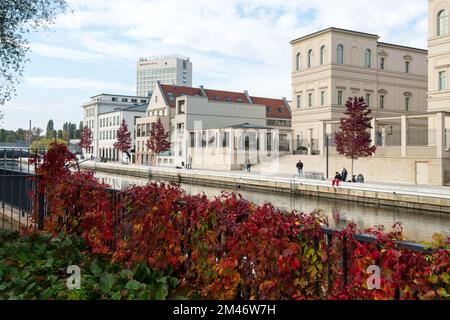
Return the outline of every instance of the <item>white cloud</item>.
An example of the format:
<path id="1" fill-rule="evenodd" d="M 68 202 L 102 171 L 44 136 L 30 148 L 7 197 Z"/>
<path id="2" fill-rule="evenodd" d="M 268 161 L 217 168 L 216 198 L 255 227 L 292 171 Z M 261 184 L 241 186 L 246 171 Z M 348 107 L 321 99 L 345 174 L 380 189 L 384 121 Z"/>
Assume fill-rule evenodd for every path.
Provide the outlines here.
<path id="1" fill-rule="evenodd" d="M 42 43 L 31 43 L 30 47 L 33 53 L 48 57 L 65 59 L 77 61 L 87 61 L 100 60 L 105 58 L 105 56 L 100 54 L 82 51 L 51 45 L 46 44 Z"/>
<path id="2" fill-rule="evenodd" d="M 92 92 L 105 91 L 104 93 L 115 92 L 122 93 L 129 93 L 134 91 L 135 87 L 128 86 L 123 84 L 112 82 L 103 81 L 86 78 L 51 77 L 40 76 L 36 77 L 26 77 L 25 82 L 27 85 L 44 88 L 59 89 L 82 90 L 88 90 Z"/>

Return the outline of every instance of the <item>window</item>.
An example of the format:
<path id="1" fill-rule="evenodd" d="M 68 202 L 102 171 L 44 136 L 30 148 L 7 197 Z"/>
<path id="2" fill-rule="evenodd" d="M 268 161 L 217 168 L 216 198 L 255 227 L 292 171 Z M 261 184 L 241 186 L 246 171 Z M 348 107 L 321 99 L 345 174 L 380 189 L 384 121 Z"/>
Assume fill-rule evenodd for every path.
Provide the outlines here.
<path id="1" fill-rule="evenodd" d="M 438 13 L 437 22 L 437 35 L 440 36 L 448 33 L 448 14 L 446 10 L 442 10 Z"/>
<path id="2" fill-rule="evenodd" d="M 344 49 L 343 45 L 339 44 L 337 47 L 337 64 L 344 64 Z"/>
<path id="3" fill-rule="evenodd" d="M 301 69 L 302 65 L 302 60 L 301 53 L 297 53 L 296 58 L 296 70 L 299 71 Z"/>
<path id="4" fill-rule="evenodd" d="M 408 73 L 410 72 L 410 63 L 411 62 L 407 61 L 405 63 L 405 72 Z"/>
<path id="5" fill-rule="evenodd" d="M 122 98 L 121 101 L 124 102 L 128 102 L 128 99 L 126 98 Z"/>
<path id="6" fill-rule="evenodd" d="M 327 59 L 326 54 L 327 56 L 326 47 L 324 46 L 322 46 L 320 50 L 320 65 L 321 65 L 325 64 Z"/>
<path id="7" fill-rule="evenodd" d="M 446 78 L 446 71 L 440 71 L 439 74 L 439 90 L 443 90 L 447 89 Z"/>
<path id="8" fill-rule="evenodd" d="M 408 97 L 405 97 L 405 111 L 410 111 L 410 97 L 406 96 Z"/>
<path id="9" fill-rule="evenodd" d="M 236 102 L 242 103 L 242 98 L 238 97 L 236 100 L 238 101 Z"/>
<path id="10" fill-rule="evenodd" d="M 313 95 L 314 94 L 310 93 L 308 95 L 308 107 L 309 107 L 311 108 L 313 104 Z"/>
<path id="11" fill-rule="evenodd" d="M 137 103 L 139 101 L 136 99 L 131 99 L 132 104 L 133 103 Z"/>
<path id="12" fill-rule="evenodd" d="M 270 107 L 266 107 L 266 111 L 267 113 L 271 113 L 272 112 L 272 108 Z"/>
<path id="13" fill-rule="evenodd" d="M 321 91 L 320 96 L 320 102 L 321 106 L 324 106 L 325 104 L 325 91 Z"/>
<path id="14" fill-rule="evenodd" d="M 385 105 L 385 97 L 384 95 L 380 95 L 380 109 L 384 109 Z"/>
<path id="15" fill-rule="evenodd" d="M 227 102 L 231 102 L 231 98 L 229 97 L 225 97 L 225 99 Z"/>
<path id="16" fill-rule="evenodd" d="M 283 108 L 282 107 L 278 107 L 277 109 L 278 113 L 283 113 Z"/>
<path id="17" fill-rule="evenodd" d="M 371 100 L 371 96 L 368 92 L 366 95 L 366 97 L 365 101 L 367 106 L 370 107 Z"/>
<path id="18" fill-rule="evenodd" d="M 112 101 L 117 102 L 118 100 L 118 98 L 114 97 L 113 96 Z"/>
<path id="19" fill-rule="evenodd" d="M 158 96 L 155 96 L 155 103 L 158 103 Z"/>
<path id="20" fill-rule="evenodd" d="M 385 58 L 381 57 L 383 58 L 380 58 L 380 69 L 383 70 L 385 69 Z"/>
<path id="21" fill-rule="evenodd" d="M 338 90 L 337 95 L 337 104 L 339 105 L 343 105 L 343 92 L 342 90 Z"/>
<path id="22" fill-rule="evenodd" d="M 370 49 L 366 49 L 365 54 L 365 67 L 370 68 L 371 68 L 371 62 L 372 58 L 371 51 Z"/>
<path id="23" fill-rule="evenodd" d="M 308 52 L 308 56 L 307 65 L 309 69 L 312 65 L 313 61 L 313 51 L 311 48 Z"/>
<path id="24" fill-rule="evenodd" d="M 302 106 L 301 95 L 297 95 L 297 109 L 301 109 Z"/>

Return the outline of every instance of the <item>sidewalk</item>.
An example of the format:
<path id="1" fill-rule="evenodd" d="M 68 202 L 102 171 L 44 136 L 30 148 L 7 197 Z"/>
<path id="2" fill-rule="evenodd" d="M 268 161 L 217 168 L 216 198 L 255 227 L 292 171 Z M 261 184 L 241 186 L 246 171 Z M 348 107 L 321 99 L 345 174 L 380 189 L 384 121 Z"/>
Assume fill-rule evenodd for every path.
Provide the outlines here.
<path id="1" fill-rule="evenodd" d="M 156 172 L 165 172 L 173 174 L 179 173 L 183 173 L 191 175 L 200 175 L 216 177 L 221 177 L 252 180 L 254 181 L 281 182 L 299 185 L 306 185 L 326 187 L 331 188 L 331 180 L 319 180 L 303 179 L 298 176 L 280 175 L 267 175 L 243 171 L 220 171 L 201 169 L 203 170 L 192 170 L 163 167 L 151 167 L 142 165 L 113 163 L 101 163 L 93 161 L 87 161 L 84 165 L 108 168 L 112 169 L 117 168 L 123 169 L 125 168 L 131 171 L 138 171 L 143 173 Z M 421 196 L 450 199 L 450 187 L 442 186 L 430 186 L 401 184 L 401 185 L 386 183 L 377 183 L 369 182 L 364 184 L 356 183 L 341 183 L 339 189 L 380 192 L 405 195 Z"/>

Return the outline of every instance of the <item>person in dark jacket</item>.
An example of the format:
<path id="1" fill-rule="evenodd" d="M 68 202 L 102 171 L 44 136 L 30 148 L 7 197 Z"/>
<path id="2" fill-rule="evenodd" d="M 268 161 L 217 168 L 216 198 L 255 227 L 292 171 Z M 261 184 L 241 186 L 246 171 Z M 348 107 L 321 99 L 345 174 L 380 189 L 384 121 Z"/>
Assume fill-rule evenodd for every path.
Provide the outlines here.
<path id="1" fill-rule="evenodd" d="M 298 173 L 300 177 L 304 177 L 303 170 L 304 165 L 301 160 L 299 160 L 296 166 L 298 171 Z"/>
<path id="2" fill-rule="evenodd" d="M 338 172 L 337 171 L 335 177 L 332 182 L 332 186 L 333 188 L 336 184 L 336 187 L 339 187 L 339 184 L 342 179 L 342 177 L 340 173 Z"/>
<path id="3" fill-rule="evenodd" d="M 345 182 L 347 181 L 348 172 L 347 172 L 346 168 L 343 168 L 341 175 L 342 177 L 342 181 Z"/>

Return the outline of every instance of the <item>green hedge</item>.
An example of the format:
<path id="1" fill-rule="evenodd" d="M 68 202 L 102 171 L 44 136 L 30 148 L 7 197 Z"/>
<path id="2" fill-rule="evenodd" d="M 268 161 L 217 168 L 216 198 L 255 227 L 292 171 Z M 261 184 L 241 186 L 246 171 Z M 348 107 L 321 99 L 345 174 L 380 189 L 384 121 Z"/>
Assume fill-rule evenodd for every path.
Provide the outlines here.
<path id="1" fill-rule="evenodd" d="M 137 264 L 131 269 L 127 269 L 118 264 L 114 264 L 98 256 L 90 254 L 88 248 L 82 239 L 76 236 L 67 236 L 60 234 L 57 238 L 47 233 L 36 234 L 19 237 L 19 233 L 4 230 L 0 230 L 0 299 L 36 299 L 41 300 L 56 299 L 60 300 L 109 299 L 166 299 L 177 288 L 178 280 L 167 273 L 153 271 L 143 264 Z M 81 290 L 68 290 L 67 285 L 67 280 L 70 275 L 66 273 L 69 265 L 78 265 L 81 270 Z"/>

